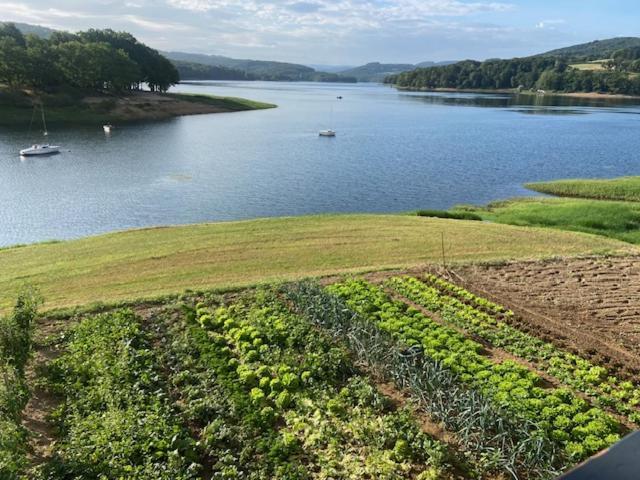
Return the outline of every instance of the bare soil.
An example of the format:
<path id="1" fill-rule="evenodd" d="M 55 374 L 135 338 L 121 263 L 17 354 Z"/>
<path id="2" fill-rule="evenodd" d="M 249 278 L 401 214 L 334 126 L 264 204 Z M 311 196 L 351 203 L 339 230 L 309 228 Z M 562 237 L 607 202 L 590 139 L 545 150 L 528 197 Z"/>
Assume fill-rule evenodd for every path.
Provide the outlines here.
<path id="1" fill-rule="evenodd" d="M 32 466 L 37 466 L 45 462 L 51 455 L 51 447 L 55 439 L 55 427 L 49 418 L 60 403 L 60 399 L 41 385 L 38 381 L 41 369 L 46 368 L 47 364 L 59 356 L 61 352 L 56 346 L 51 344 L 50 338 L 58 334 L 68 327 L 70 321 L 52 321 L 46 318 L 40 320 L 36 328 L 33 357 L 27 366 L 26 377 L 30 392 L 30 397 L 22 415 L 22 423 L 29 432 L 29 444 L 30 448 L 29 457 Z"/>
<path id="2" fill-rule="evenodd" d="M 514 326 L 591 360 L 596 364 L 605 366 L 621 376 L 637 380 L 640 370 L 640 256 L 626 256 L 624 257 L 568 259 L 513 263 L 501 265 L 480 265 L 455 268 L 444 275 L 478 295 L 488 298 L 513 310 L 516 314 Z"/>

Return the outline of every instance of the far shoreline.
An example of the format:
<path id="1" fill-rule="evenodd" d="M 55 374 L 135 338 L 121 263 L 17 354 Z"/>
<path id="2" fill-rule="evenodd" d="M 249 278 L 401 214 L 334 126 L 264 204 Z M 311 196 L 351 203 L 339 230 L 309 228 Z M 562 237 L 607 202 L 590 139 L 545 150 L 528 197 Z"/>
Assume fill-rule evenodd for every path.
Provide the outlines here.
<path id="1" fill-rule="evenodd" d="M 403 87 L 395 85 L 390 85 L 400 91 L 411 92 L 456 93 L 500 94 L 522 95 L 531 96 L 555 96 L 590 99 L 640 99 L 640 96 L 594 92 L 562 92 L 548 91 L 543 94 L 539 94 L 535 91 L 531 90 L 525 90 L 519 91 L 516 89 L 467 89 L 445 88 L 415 88 Z"/>

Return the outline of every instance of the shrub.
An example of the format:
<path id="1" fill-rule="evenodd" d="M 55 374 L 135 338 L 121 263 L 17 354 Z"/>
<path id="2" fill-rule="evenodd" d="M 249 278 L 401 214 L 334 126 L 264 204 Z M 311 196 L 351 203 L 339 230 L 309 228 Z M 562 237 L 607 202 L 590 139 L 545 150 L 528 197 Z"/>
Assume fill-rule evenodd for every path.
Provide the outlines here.
<path id="1" fill-rule="evenodd" d="M 462 211 L 431 210 L 418 210 L 416 213 L 417 216 L 424 217 L 431 217 L 449 219 L 465 220 L 478 221 L 482 221 L 482 218 L 478 215 L 470 212 Z"/>

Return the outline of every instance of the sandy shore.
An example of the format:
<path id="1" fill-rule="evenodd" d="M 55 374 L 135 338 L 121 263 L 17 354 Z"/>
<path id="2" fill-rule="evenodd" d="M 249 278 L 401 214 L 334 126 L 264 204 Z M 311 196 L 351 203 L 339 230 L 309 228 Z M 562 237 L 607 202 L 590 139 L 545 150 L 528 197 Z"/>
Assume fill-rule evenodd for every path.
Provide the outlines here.
<path id="1" fill-rule="evenodd" d="M 144 120 L 158 120 L 180 116 L 229 112 L 242 110 L 235 105 L 228 105 L 224 102 L 214 102 L 200 101 L 195 96 L 192 101 L 169 94 L 160 94 L 149 92 L 136 92 L 125 97 L 85 97 L 82 102 L 90 108 L 104 109 L 107 116 L 114 119 L 131 121 Z"/>

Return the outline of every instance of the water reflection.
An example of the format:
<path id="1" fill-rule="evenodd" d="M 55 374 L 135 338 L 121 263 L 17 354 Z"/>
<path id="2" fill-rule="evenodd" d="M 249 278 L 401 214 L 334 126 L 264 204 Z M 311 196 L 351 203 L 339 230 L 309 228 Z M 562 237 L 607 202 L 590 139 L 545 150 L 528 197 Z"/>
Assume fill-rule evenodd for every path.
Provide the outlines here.
<path id="1" fill-rule="evenodd" d="M 640 99 L 621 97 L 580 97 L 557 95 L 505 94 L 425 92 L 402 92 L 401 96 L 405 99 L 429 104 L 493 108 L 537 107 L 541 111 L 535 111 L 531 108 L 513 109 L 520 113 L 565 114 L 589 113 L 586 111 L 577 109 L 602 108 L 611 108 L 618 109 L 628 107 L 637 107 Z M 573 110 L 565 110 L 573 106 Z"/>

